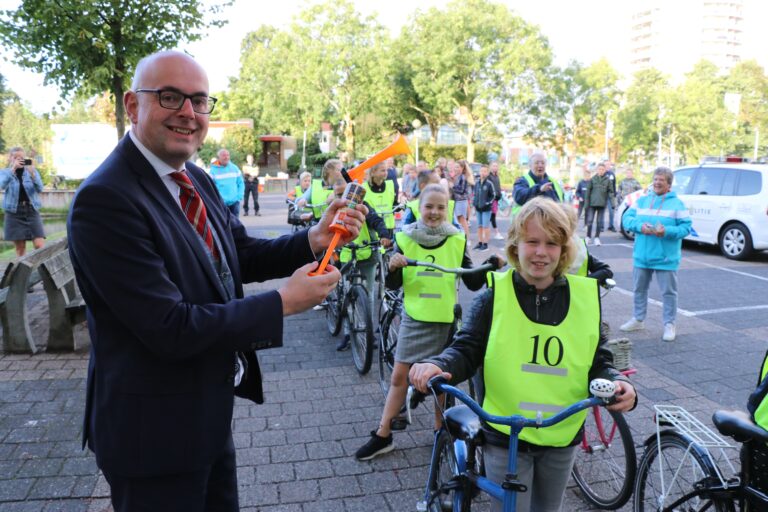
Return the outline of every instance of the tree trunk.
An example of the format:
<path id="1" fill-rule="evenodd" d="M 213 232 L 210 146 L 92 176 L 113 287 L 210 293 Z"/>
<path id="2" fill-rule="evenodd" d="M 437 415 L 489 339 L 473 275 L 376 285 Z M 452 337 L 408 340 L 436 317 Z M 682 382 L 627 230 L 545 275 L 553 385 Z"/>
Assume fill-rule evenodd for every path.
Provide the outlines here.
<path id="1" fill-rule="evenodd" d="M 344 115 L 345 124 L 344 131 L 346 150 L 348 157 L 348 161 L 351 165 L 355 158 L 355 143 L 354 122 L 349 114 Z"/>
<path id="2" fill-rule="evenodd" d="M 474 162 L 475 158 L 475 150 L 473 141 L 476 130 L 476 122 L 468 115 L 469 119 L 467 129 L 467 153 L 466 157 L 468 162 Z"/>
<path id="3" fill-rule="evenodd" d="M 437 146 L 437 141 L 439 129 L 439 127 L 438 123 L 434 122 L 429 122 L 431 123 L 428 123 L 430 130 L 430 134 L 429 145 L 433 146 Z"/>
<path id="4" fill-rule="evenodd" d="M 114 95 L 115 105 L 115 114 L 116 118 L 115 120 L 118 138 L 118 140 L 122 139 L 125 133 L 125 113 L 123 101 L 123 97 L 124 93 L 122 79 L 118 76 L 114 74 L 113 79 L 112 94 Z"/>

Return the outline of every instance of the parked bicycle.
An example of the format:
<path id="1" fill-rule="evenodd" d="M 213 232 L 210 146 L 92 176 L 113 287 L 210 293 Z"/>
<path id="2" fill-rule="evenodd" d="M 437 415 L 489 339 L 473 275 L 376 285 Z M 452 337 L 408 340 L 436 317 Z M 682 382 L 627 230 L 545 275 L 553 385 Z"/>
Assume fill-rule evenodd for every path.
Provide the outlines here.
<path id="1" fill-rule="evenodd" d="M 288 214 L 287 221 L 290 226 L 291 224 L 291 232 L 296 232 L 310 227 L 317 223 L 319 220 L 314 218 L 311 209 L 326 206 L 325 204 L 307 204 L 303 209 L 298 209 L 293 201 L 286 199 L 286 203 L 288 206 Z"/>
<path id="2" fill-rule="evenodd" d="M 768 432 L 754 423 L 746 413 L 738 411 L 716 411 L 711 419 L 719 433 L 731 437 L 741 445 L 741 468 L 738 472 L 724 450 L 737 448 L 706 426 L 682 407 L 670 405 L 655 405 L 656 432 L 645 441 L 645 450 L 640 462 L 634 489 L 633 510 L 637 512 L 654 511 L 664 512 L 713 510 L 717 512 L 746 511 L 768 511 Z M 725 462 L 729 469 L 729 474 L 722 473 L 717 461 Z"/>
<path id="3" fill-rule="evenodd" d="M 355 367 L 360 374 L 365 374 L 371 369 L 374 341 L 374 332 L 373 313 L 370 309 L 369 291 L 365 287 L 363 274 L 358 265 L 357 252 L 362 249 L 369 248 L 374 258 L 381 259 L 381 254 L 379 250 L 381 244 L 379 240 L 371 240 L 362 244 L 351 243 L 344 246 L 351 251 L 351 259 L 340 268 L 342 278 L 326 299 L 326 321 L 329 332 L 334 336 L 338 335 L 342 327 L 342 323 L 346 322 L 347 327 L 346 331 L 350 337 L 351 350 Z M 374 289 L 371 293 L 377 293 Z"/>
<path id="4" fill-rule="evenodd" d="M 380 321 L 381 334 L 379 338 L 379 377 L 380 385 L 385 397 L 389 389 L 393 368 L 402 311 L 402 290 L 394 291 L 387 290 L 385 299 L 382 304 L 382 313 Z M 434 271 L 453 274 L 459 276 L 466 274 L 496 270 L 497 266 L 492 263 L 487 263 L 471 269 L 459 268 L 446 268 L 433 263 L 408 259 L 408 266 L 419 266 Z M 450 343 L 454 333 L 460 329 L 461 325 L 462 309 L 457 296 L 454 308 L 454 320 L 446 341 L 446 345 Z M 474 389 L 470 381 L 470 395 L 475 397 Z M 456 284 L 458 293 L 458 278 Z"/>
<path id="5" fill-rule="evenodd" d="M 418 503 L 417 510 L 424 512 L 470 512 L 473 497 L 480 492 L 486 493 L 494 500 L 502 502 L 504 512 L 516 512 L 517 493 L 527 491 L 527 487 L 518 480 L 517 465 L 518 437 L 523 428 L 544 428 L 552 426 L 585 409 L 596 406 L 610 404 L 615 391 L 614 384 L 608 380 L 596 379 L 590 383 L 590 391 L 593 397 L 575 403 L 551 417 L 544 419 L 540 412 L 534 420 L 519 415 L 507 416 L 495 416 L 484 411 L 477 402 L 456 387 L 447 384 L 442 376 L 430 379 L 429 386 L 433 396 L 444 392 L 466 404 L 444 409 L 443 414 L 443 426 L 435 435 L 429 472 L 423 500 Z M 479 471 L 476 456 L 476 447 L 483 443 L 481 421 L 510 426 L 508 470 L 504 483 L 498 484 L 488 479 Z"/>

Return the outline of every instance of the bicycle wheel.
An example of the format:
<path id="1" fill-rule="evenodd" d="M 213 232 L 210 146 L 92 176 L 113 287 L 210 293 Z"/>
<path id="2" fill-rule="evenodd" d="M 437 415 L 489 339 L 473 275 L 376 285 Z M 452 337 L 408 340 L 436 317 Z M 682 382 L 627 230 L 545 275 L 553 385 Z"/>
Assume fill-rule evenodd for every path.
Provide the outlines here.
<path id="1" fill-rule="evenodd" d="M 379 341 L 380 344 L 378 354 L 379 378 L 381 388 L 385 398 L 388 393 L 390 387 L 392 371 L 393 371 L 399 329 L 401 320 L 400 313 L 397 309 L 392 309 L 386 313 L 382 323 Z"/>
<path id="2" fill-rule="evenodd" d="M 343 280 L 340 280 L 337 285 L 326 298 L 326 322 L 329 333 L 333 336 L 338 335 L 341 328 L 343 316 L 341 307 L 343 298 Z"/>
<path id="3" fill-rule="evenodd" d="M 663 431 L 660 438 L 661 456 L 659 458 L 659 443 L 655 435 L 648 444 L 638 467 L 638 474 L 635 484 L 633 506 L 634 512 L 645 512 L 665 510 L 677 500 L 694 491 L 696 484 L 705 480 L 719 482 L 712 464 L 706 454 L 705 450 L 674 431 Z M 692 496 L 683 503 L 675 507 L 673 511 L 704 511 L 729 512 L 733 510 L 732 503 L 701 496 Z"/>
<path id="4" fill-rule="evenodd" d="M 621 413 L 606 410 L 599 406 L 588 410 L 581 443 L 577 448 L 575 463 L 572 470 L 572 475 L 587 501 L 600 508 L 614 510 L 624 505 L 630 498 L 636 473 L 636 453 L 632 436 L 625 419 Z"/>
<path id="5" fill-rule="evenodd" d="M 360 285 L 354 285 L 347 294 L 346 303 L 346 320 L 350 336 L 351 348 L 354 363 L 358 373 L 365 374 L 369 371 L 372 362 L 373 342 L 373 327 L 369 309 L 367 291 Z"/>
<path id="6" fill-rule="evenodd" d="M 453 441 L 447 431 L 443 429 L 439 433 L 433 449 L 433 459 L 430 469 L 428 484 L 428 489 L 431 499 L 428 503 L 428 512 L 471 512 L 471 495 L 462 488 L 445 491 L 446 484 L 461 474 L 462 469 L 458 467 Z"/>

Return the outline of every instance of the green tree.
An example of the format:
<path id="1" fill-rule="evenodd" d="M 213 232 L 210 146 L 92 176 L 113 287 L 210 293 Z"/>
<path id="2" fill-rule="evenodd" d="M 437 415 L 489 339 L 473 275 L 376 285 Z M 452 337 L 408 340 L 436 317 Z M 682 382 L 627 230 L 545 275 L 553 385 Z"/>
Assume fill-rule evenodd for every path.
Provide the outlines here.
<path id="1" fill-rule="evenodd" d="M 5 153 L 5 147 L 3 135 L 2 124 L 3 115 L 5 107 L 6 97 L 8 92 L 6 88 L 4 75 L 0 74 L 0 154 Z"/>
<path id="2" fill-rule="evenodd" d="M 742 155 L 752 155 L 757 134 L 758 142 L 761 135 L 764 141 L 768 135 L 768 77 L 761 66 L 754 61 L 745 61 L 737 64 L 731 71 L 726 81 L 726 88 L 728 92 L 738 93 L 741 97 L 737 123 L 737 131 L 733 142 L 735 152 Z M 763 142 L 763 149 L 767 145 Z"/>
<path id="3" fill-rule="evenodd" d="M 241 168 L 248 154 L 252 154 L 257 161 L 260 151 L 260 145 L 257 136 L 253 129 L 243 126 L 236 126 L 225 129 L 220 146 L 227 149 L 230 153 L 230 160 Z"/>
<path id="4" fill-rule="evenodd" d="M 87 97 L 109 91 L 115 101 L 115 122 L 119 138 L 123 136 L 125 128 L 125 115 L 122 99 L 134 68 L 141 58 L 158 50 L 175 48 L 181 41 L 197 41 L 209 26 L 221 26 L 226 22 L 218 17 L 222 8 L 231 4 L 231 0 L 204 8 L 199 0 L 155 0 L 140 2 L 125 0 L 22 0 L 19 9 L 0 11 L 0 40 L 4 46 L 12 49 L 16 65 L 45 74 L 45 84 L 55 84 L 63 91 L 76 91 Z"/>
<path id="5" fill-rule="evenodd" d="M 620 156 L 626 158 L 630 153 L 648 156 L 656 153 L 658 134 L 665 130 L 667 121 L 666 116 L 667 109 L 672 106 L 664 104 L 671 95 L 671 91 L 668 79 L 658 70 L 650 68 L 638 72 L 634 75 L 632 83 L 627 90 L 624 97 L 624 104 L 618 114 L 616 126 L 616 135 L 621 144 L 623 152 Z"/>
<path id="6" fill-rule="evenodd" d="M 457 113 L 459 120 L 453 123 L 467 138 L 467 159 L 474 160 L 474 143 L 483 131 L 496 123 L 505 123 L 514 128 L 535 104 L 541 91 L 541 86 L 552 60 L 552 52 L 548 42 L 539 29 L 517 16 L 504 5 L 486 0 L 452 0 L 443 11 L 433 8 L 425 12 L 417 12 L 403 32 L 399 44 L 403 49 L 414 91 L 418 96 L 424 118 L 432 129 L 443 119 L 453 119 Z"/>
<path id="7" fill-rule="evenodd" d="M 50 171 L 49 163 L 51 160 L 50 145 L 53 135 L 48 119 L 37 116 L 17 98 L 6 105 L 2 117 L 2 133 L 7 148 L 20 146 L 31 156 L 40 155 L 43 160 L 43 164 L 37 167 L 45 181 Z"/>

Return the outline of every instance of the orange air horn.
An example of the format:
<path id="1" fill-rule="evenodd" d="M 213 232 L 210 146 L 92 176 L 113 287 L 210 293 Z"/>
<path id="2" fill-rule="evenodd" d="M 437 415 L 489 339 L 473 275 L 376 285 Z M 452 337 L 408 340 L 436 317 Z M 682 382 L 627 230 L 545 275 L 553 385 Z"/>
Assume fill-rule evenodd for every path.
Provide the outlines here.
<path id="1" fill-rule="evenodd" d="M 411 152 L 405 138 L 402 134 L 398 134 L 394 142 L 386 148 L 372 156 L 354 168 L 347 171 L 342 171 L 342 175 L 347 182 L 355 181 L 359 183 L 363 183 L 365 175 L 365 171 L 377 164 L 384 161 L 388 158 L 402 154 L 410 154 Z"/>

